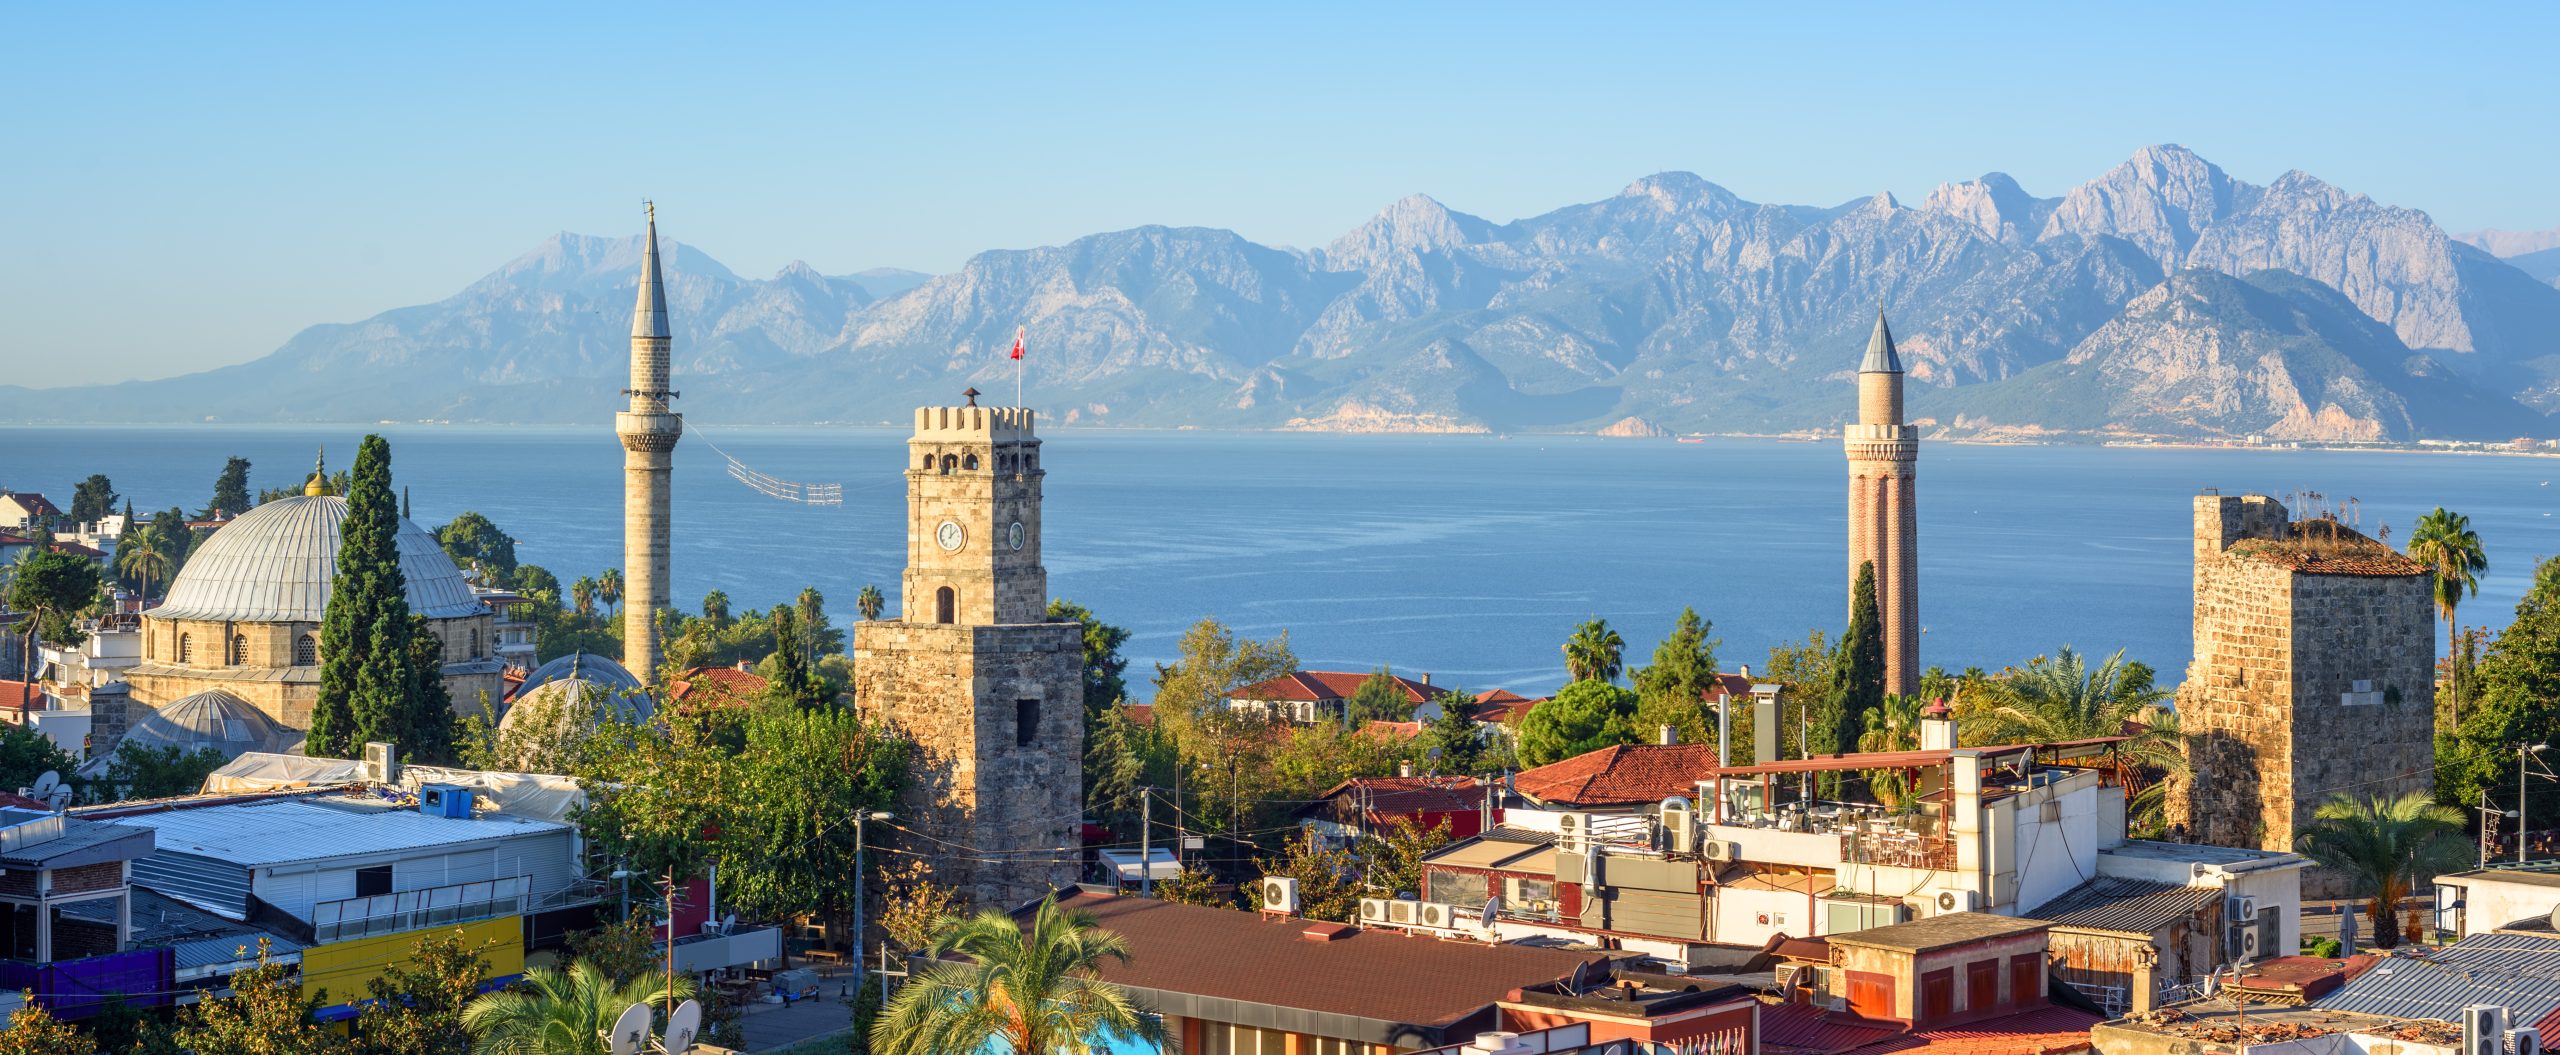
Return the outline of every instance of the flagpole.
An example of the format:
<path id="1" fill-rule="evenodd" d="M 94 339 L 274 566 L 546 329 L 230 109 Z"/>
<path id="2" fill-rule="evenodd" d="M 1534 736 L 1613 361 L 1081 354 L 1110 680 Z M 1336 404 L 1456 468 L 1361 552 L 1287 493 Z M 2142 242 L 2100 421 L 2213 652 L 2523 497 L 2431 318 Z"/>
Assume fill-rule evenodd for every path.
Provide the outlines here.
<path id="1" fill-rule="evenodd" d="M 1025 356 L 1024 343 L 1027 327 L 1018 326 L 1016 343 L 1013 356 L 1017 366 L 1017 409 L 1021 409 L 1024 405 L 1023 383 L 1024 361 Z"/>

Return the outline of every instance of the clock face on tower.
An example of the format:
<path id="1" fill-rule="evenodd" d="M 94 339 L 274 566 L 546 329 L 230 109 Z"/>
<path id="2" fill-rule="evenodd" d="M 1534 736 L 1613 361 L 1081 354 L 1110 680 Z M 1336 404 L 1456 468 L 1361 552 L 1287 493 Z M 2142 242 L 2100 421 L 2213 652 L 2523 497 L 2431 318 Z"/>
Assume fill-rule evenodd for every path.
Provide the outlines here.
<path id="1" fill-rule="evenodd" d="M 1024 525 L 1019 521 L 1013 521 L 1007 530 L 1007 543 L 1012 550 L 1019 551 L 1024 547 L 1027 539 L 1027 531 Z"/>
<path id="2" fill-rule="evenodd" d="M 938 526 L 935 537 L 940 547 L 946 551 L 957 552 L 962 548 L 965 542 L 965 532 L 962 526 L 956 522 L 946 520 Z"/>

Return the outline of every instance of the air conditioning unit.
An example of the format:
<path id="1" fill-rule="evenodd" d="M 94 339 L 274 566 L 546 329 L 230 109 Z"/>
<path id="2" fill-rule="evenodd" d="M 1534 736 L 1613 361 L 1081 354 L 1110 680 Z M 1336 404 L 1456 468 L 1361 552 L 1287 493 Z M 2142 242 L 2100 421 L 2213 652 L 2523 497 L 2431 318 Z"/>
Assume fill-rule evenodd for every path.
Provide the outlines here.
<path id="1" fill-rule="evenodd" d="M 1266 877 L 1260 881 L 1259 890 L 1262 911 L 1285 915 L 1295 915 L 1299 909 L 1297 880 L 1292 877 Z"/>
<path id="2" fill-rule="evenodd" d="M 1558 852 L 1566 854 L 1579 854 L 1589 845 L 1591 817 L 1586 813 L 1567 812 L 1557 815 L 1557 833 L 1556 844 Z"/>
<path id="3" fill-rule="evenodd" d="M 1390 901 L 1386 899 L 1372 898 L 1363 898 L 1360 902 L 1360 921 L 1365 924 L 1385 923 L 1388 919 Z"/>
<path id="4" fill-rule="evenodd" d="M 2506 1009 L 2497 1005 L 2470 1005 L 2463 1008 L 2462 1015 L 2463 1037 L 2463 1055 L 2503 1055 Z"/>
<path id="5" fill-rule="evenodd" d="M 2255 961 L 2261 954 L 2261 940 L 2259 931 L 2253 927 L 2240 932 L 2239 947 L 2239 959 L 2244 962 Z"/>
<path id="6" fill-rule="evenodd" d="M 1398 899 L 1386 902 L 1387 923 L 1399 926 L 1412 926 L 1416 919 L 1416 908 L 1420 903 L 1409 900 Z"/>
<path id="7" fill-rule="evenodd" d="M 363 747 L 362 776 L 366 782 L 379 785 L 387 785 L 397 782 L 399 769 L 392 744 L 383 742 L 367 742 Z"/>
<path id="8" fill-rule="evenodd" d="M 1969 890 L 1944 890 L 1935 895 L 1932 915 L 1979 910 L 1980 897 L 1977 892 Z"/>
<path id="9" fill-rule="evenodd" d="M 1664 799 L 1659 806 L 1659 817 L 1665 840 L 1665 849 L 1671 854 L 1685 854 L 1692 851 L 1697 841 L 1697 822 L 1695 810 L 1686 798 L 1675 796 Z"/>
<path id="10" fill-rule="evenodd" d="M 2510 1030 L 2505 1033 L 2508 1055 L 2542 1055 L 2543 1049 L 2541 1035 L 2537 1028 L 2525 1027 Z"/>
<path id="11" fill-rule="evenodd" d="M 1453 928 L 1451 906 L 1436 902 L 1421 902 L 1415 925 L 1424 929 L 1447 930 Z"/>
<path id="12" fill-rule="evenodd" d="M 2258 919 L 2258 906 L 2254 897 L 2242 895 L 2234 895 L 2229 900 L 2227 914 L 2231 923 L 2242 925 L 2255 924 Z"/>
<path id="13" fill-rule="evenodd" d="M 1701 859 L 1710 862 L 1730 862 L 1736 860 L 1739 854 L 1738 844 L 1721 840 L 1708 840 L 1698 844 L 1698 853 Z"/>

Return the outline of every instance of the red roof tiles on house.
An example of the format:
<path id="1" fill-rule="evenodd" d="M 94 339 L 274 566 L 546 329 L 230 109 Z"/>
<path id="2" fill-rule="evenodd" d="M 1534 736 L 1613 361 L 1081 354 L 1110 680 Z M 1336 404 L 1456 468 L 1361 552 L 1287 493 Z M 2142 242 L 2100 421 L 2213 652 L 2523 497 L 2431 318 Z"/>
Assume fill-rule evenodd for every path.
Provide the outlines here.
<path id="1" fill-rule="evenodd" d="M 1434 1029 L 1447 1028 L 1505 998 L 1510 991 L 1556 982 L 1606 963 L 1604 955 L 1513 945 L 1486 945 L 1357 928 L 1323 942 L 1306 938 L 1309 920 L 1077 890 L 1058 899 L 1061 908 L 1092 913 L 1102 928 L 1120 934 L 1130 946 L 1129 963 L 1106 963 L 1099 973 L 1104 980 L 1143 991 L 1284 1008 Z"/>
<path id="2" fill-rule="evenodd" d="M 1478 779 L 1468 776 L 1357 777 L 1337 784 L 1317 796 L 1317 805 L 1348 796 L 1364 803 L 1372 813 L 1399 814 L 1418 812 L 1449 812 L 1479 809 L 1483 802 L 1485 793 Z"/>
<path id="3" fill-rule="evenodd" d="M 1492 689 L 1478 694 L 1476 700 L 1478 708 L 1475 715 L 1477 721 L 1489 723 L 1506 723 L 1523 716 L 1548 698 L 1527 698 L 1503 689 Z"/>
<path id="4" fill-rule="evenodd" d="M 1371 673 L 1328 671 L 1301 671 L 1246 686 L 1229 694 L 1234 700 L 1317 702 L 1348 699 L 1355 694 L 1360 684 L 1371 677 Z M 1439 692 L 1426 681 L 1391 674 L 1409 701 L 1419 704 L 1434 698 Z"/>
<path id="5" fill-rule="evenodd" d="M 767 691 L 768 679 L 751 671 L 725 667 L 693 667 L 669 685 L 672 699 L 681 702 L 726 704 L 744 704 L 760 699 Z"/>
<path id="6" fill-rule="evenodd" d="M 1656 803 L 1667 797 L 1692 793 L 1698 780 L 1707 778 L 1717 766 L 1715 746 L 1703 744 L 1651 745 L 1614 745 L 1520 773 L 1513 779 L 1516 791 L 1548 804 L 1570 806 L 1623 806 Z"/>

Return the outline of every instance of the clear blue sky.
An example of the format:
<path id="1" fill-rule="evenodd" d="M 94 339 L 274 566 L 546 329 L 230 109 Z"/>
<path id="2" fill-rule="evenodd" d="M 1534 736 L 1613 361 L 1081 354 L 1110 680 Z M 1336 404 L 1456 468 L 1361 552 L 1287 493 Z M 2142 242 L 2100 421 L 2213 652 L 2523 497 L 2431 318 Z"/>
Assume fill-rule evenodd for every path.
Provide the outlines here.
<path id="1" fill-rule="evenodd" d="M 2254 4 L 2022 5 L 2009 9 L 1785 4 L 1779 13 L 1613 2 L 1570 15 L 1516 5 L 967 6 L 603 5 L 13 6 L 0 13 L 0 217 L 0 381 L 45 384 L 163 375 L 261 356 L 304 326 L 442 298 L 555 231 L 631 234 L 642 196 L 658 199 L 667 232 L 754 276 L 800 258 L 831 274 L 884 265 L 947 271 L 981 249 L 1047 244 L 1141 223 L 1213 225 L 1276 244 L 1318 245 L 1416 190 L 1498 221 L 1605 196 L 1647 172 L 1691 169 L 1753 200 L 1828 204 L 1886 189 L 1913 202 L 1938 183 L 2002 169 L 2045 196 L 2097 175 L 2145 143 L 2178 141 L 2255 183 L 2296 167 L 2459 229 L 2560 226 L 2555 6 Z"/>

